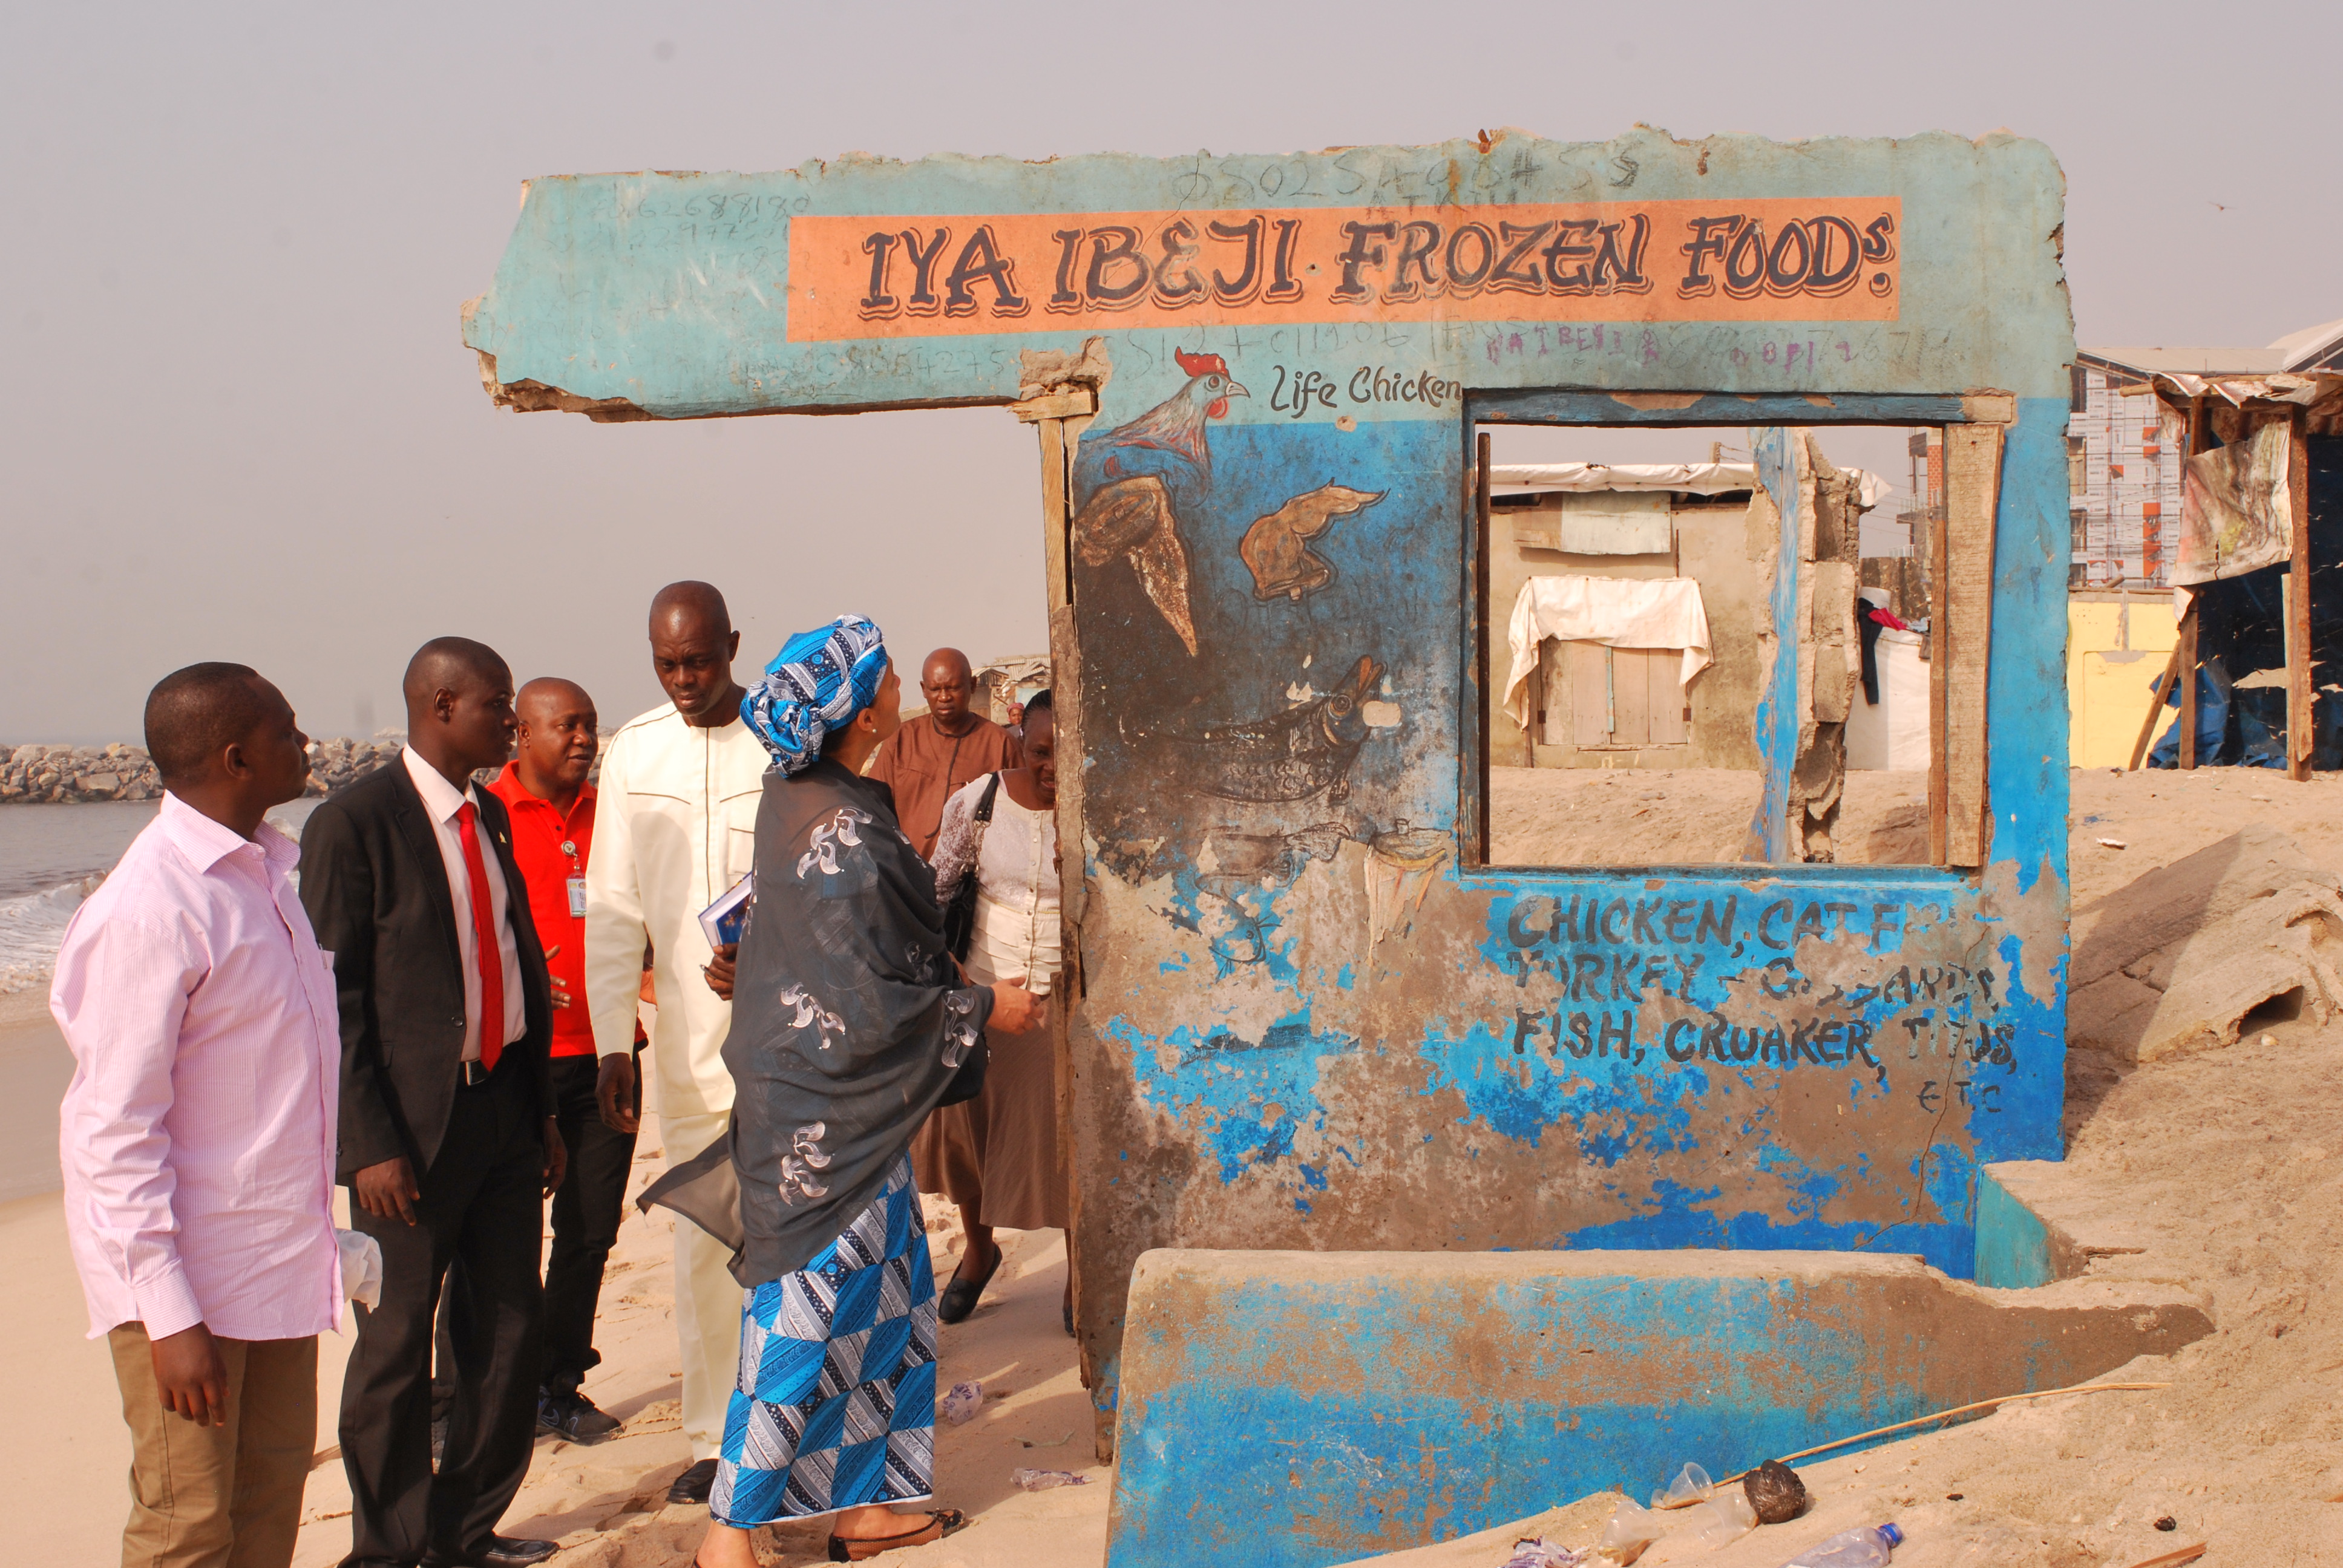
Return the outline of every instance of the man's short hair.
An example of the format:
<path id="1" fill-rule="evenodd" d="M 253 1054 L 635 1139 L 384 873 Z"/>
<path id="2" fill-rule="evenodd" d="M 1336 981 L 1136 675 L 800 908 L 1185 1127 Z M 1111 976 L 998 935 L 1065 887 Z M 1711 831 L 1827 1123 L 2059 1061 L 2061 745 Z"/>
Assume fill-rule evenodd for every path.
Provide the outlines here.
<path id="1" fill-rule="evenodd" d="M 468 677 L 488 684 L 510 677 L 508 664 L 493 648 L 474 639 L 451 636 L 434 638 L 421 646 L 410 660 L 402 679 L 402 695 L 411 715 L 419 709 L 427 709 L 438 689 L 457 690 Z"/>
<path id="2" fill-rule="evenodd" d="M 256 670 L 240 664 L 209 660 L 172 672 L 152 689 L 145 707 L 144 726 L 146 748 L 166 787 L 195 782 L 201 778 L 210 759 L 229 746 L 246 739 L 270 713 Z"/>
<path id="3" fill-rule="evenodd" d="M 1042 689 L 1025 700 L 1023 707 L 1028 716 L 1037 711 L 1049 711 L 1053 713 L 1053 700 L 1050 689 Z"/>

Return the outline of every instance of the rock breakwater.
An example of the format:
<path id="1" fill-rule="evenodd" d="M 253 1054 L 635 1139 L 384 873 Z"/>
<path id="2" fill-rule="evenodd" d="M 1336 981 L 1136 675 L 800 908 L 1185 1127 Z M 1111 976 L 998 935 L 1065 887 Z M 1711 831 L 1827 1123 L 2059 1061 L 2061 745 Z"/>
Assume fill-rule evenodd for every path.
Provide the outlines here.
<path id="1" fill-rule="evenodd" d="M 164 789 L 152 759 L 142 747 L 115 742 L 103 746 L 31 744 L 0 749 L 0 804 L 140 800 L 158 798 Z M 404 737 L 383 736 L 368 741 L 339 738 L 313 740 L 308 749 L 312 770 L 306 794 L 314 797 L 327 796 L 397 758 Z"/>

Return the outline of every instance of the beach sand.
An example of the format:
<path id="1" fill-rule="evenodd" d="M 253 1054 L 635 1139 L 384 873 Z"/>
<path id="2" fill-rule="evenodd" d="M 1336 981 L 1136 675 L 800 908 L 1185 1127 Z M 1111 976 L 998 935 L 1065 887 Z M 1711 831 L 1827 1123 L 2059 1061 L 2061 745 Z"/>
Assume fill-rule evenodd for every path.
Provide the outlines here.
<path id="1" fill-rule="evenodd" d="M 2172 1382 L 2170 1390 L 2024 1403 L 1961 1428 L 1801 1468 L 1817 1501 L 1808 1516 L 1706 1554 L 1659 1545 L 1644 1561 L 1768 1568 L 1832 1531 L 1895 1516 L 1907 1528 L 1896 1568 L 2024 1563 L 2128 1565 L 2205 1540 L 2204 1566 L 2343 1562 L 2343 1409 L 2332 1397 L 2343 1359 L 2343 1318 L 2327 1305 L 2343 1230 L 2343 1106 L 2318 1089 L 2343 1070 L 2343 1025 L 2298 1021 L 2226 1050 L 2127 1071 L 2078 1053 L 2070 1058 L 2068 1170 L 2128 1218 L 2156 1276 L 2185 1282 L 2214 1312 L 2219 1332 L 2167 1360 L 2139 1362 L 2109 1378 Z M 887 1559 L 928 1568 L 1095 1568 L 1103 1559 L 1111 1473 L 1089 1459 L 1090 1408 L 1057 1313 L 1065 1255 L 1059 1234 L 1001 1232 L 1009 1258 L 976 1316 L 942 1332 L 940 1385 L 980 1379 L 988 1399 L 975 1422 L 938 1431 L 940 1502 L 970 1513 L 970 1528 L 938 1544 Z M 664 1488 L 689 1456 L 675 1423 L 676 1364 L 669 1289 L 670 1222 L 629 1212 L 613 1261 L 588 1393 L 629 1423 L 625 1437 L 588 1449 L 541 1438 L 529 1479 L 502 1529 L 564 1540 L 564 1568 L 682 1568 L 705 1523 L 705 1509 L 664 1507 Z M 0 1204 L 0 1332 L 19 1350 L 18 1409 L 37 1413 L 0 1441 L 28 1496 L 71 1501 L 40 1524 L 46 1561 L 103 1564 L 117 1555 L 128 1448 L 105 1347 L 82 1338 L 85 1324 L 55 1194 Z M 2074 773 L 2073 887 L 2080 906 L 2258 819 L 2283 827 L 2320 863 L 2343 869 L 2343 792 L 2331 779 L 2305 787 L 2266 774 L 2218 769 L 2193 775 Z M 327 1338 L 321 1355 L 321 1427 L 297 1563 L 323 1568 L 347 1549 L 348 1494 L 333 1433 L 346 1339 Z M 10 997 L 0 1001 L 0 1043 L 15 1070 L 65 1079 L 54 1034 Z M 5 1115 L 53 1157 L 55 1097 L 17 1091 Z M 768 1564 L 822 1561 L 820 1525 L 759 1535 Z M 1009 1481 L 1018 1466 L 1075 1470 L 1091 1484 L 1027 1495 Z M 940 1280 L 958 1250 L 955 1211 L 930 1200 L 930 1240 Z M 1885 777 L 1866 816 L 1896 810 L 1902 780 Z M 655 1122 L 647 1120 L 638 1183 L 657 1171 Z"/>
<path id="2" fill-rule="evenodd" d="M 60 1185 L 57 1109 L 73 1075 L 74 1062 L 63 1037 L 48 1013 L 45 986 L 0 995 L 0 1084 L 6 1088 L 0 1095 L 0 1202 L 57 1190 Z"/>

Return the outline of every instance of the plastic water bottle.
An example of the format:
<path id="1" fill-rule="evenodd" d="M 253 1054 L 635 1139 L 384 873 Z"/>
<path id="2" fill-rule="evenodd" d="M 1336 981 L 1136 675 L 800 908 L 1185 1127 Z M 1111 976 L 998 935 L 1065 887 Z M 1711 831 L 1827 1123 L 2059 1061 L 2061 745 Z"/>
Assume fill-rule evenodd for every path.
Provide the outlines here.
<path id="1" fill-rule="evenodd" d="M 1880 1568 L 1889 1563 L 1893 1547 L 1901 1543 L 1904 1535 L 1895 1523 L 1889 1523 L 1875 1527 L 1863 1527 L 1835 1535 L 1802 1552 L 1783 1564 L 1781 1568 Z"/>

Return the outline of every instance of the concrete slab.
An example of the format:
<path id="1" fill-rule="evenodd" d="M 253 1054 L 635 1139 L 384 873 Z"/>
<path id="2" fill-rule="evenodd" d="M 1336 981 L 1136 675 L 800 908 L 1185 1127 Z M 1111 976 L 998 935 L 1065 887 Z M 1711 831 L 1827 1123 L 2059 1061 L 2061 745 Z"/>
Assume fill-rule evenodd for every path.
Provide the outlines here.
<path id="1" fill-rule="evenodd" d="M 1121 1446 L 1109 1539 L 1110 1568 L 1219 1568 L 1237 1555 L 1262 1568 L 1312 1568 L 1466 1535 L 1614 1485 L 1640 1496 L 1688 1460 L 1720 1476 L 1805 1447 L 1992 1396 L 2080 1382 L 2144 1355 L 2167 1354 L 2213 1327 L 2197 1301 L 2177 1285 L 2080 1278 L 2016 1292 L 1952 1280 L 1914 1258 L 1822 1252 L 1312 1253 L 1159 1250 L 1141 1256 L 1132 1282 L 1121 1390 Z"/>

